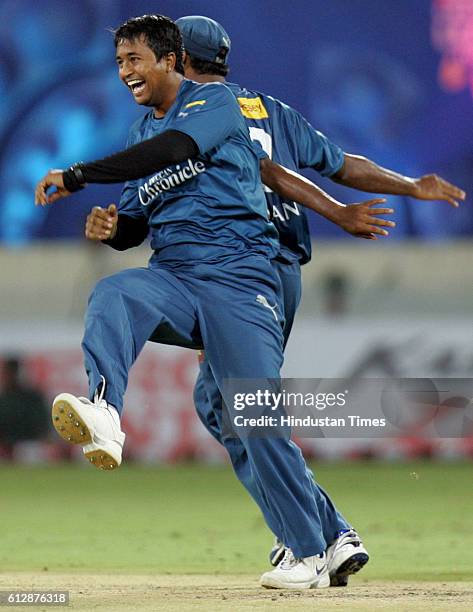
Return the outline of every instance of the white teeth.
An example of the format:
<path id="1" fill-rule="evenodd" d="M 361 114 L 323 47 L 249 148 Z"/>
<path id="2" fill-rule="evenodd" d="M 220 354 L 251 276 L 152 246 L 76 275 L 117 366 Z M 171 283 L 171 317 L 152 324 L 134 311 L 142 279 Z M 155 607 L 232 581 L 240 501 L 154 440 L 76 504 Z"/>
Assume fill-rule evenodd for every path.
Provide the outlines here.
<path id="1" fill-rule="evenodd" d="M 140 79 L 136 79 L 128 82 L 127 83 L 128 87 L 130 88 L 133 93 L 140 92 L 144 89 L 145 85 L 145 81 L 144 81 Z"/>

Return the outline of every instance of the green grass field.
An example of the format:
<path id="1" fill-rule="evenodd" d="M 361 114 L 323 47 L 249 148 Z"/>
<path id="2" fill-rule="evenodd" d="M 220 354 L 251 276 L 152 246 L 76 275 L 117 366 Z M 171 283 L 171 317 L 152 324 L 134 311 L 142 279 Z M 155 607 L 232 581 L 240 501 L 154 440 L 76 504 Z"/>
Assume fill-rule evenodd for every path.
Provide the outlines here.
<path id="1" fill-rule="evenodd" d="M 107 572 L 182 574 L 259 574 L 267 569 L 267 554 L 271 544 L 271 537 L 256 507 L 228 468 L 203 466 L 147 467 L 124 466 L 114 473 L 101 473 L 87 465 L 33 468 L 2 465 L 0 471 L 0 571 Z M 365 580 L 386 580 L 459 581 L 472 579 L 473 557 L 473 465 L 465 463 L 425 463 L 391 464 L 370 463 L 313 465 L 319 481 L 332 495 L 341 510 L 362 535 L 372 556 L 370 562 L 360 575 Z"/>

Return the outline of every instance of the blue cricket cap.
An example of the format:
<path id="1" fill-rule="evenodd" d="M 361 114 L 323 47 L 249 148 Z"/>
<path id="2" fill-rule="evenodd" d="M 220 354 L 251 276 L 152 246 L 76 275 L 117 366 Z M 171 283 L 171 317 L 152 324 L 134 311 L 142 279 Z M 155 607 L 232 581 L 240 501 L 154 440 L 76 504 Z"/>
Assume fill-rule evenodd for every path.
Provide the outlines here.
<path id="1" fill-rule="evenodd" d="M 181 33 L 185 50 L 192 56 L 198 59 L 223 64 L 227 64 L 227 59 L 231 46 L 231 42 L 229 36 L 221 25 L 213 19 L 203 16 L 187 16 L 177 19 L 175 22 Z"/>

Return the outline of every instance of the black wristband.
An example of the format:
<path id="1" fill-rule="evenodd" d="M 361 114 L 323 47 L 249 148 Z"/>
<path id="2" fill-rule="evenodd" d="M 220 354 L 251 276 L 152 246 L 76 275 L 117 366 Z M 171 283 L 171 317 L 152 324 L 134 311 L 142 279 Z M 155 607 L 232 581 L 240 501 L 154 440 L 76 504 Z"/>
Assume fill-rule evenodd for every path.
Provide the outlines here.
<path id="1" fill-rule="evenodd" d="M 64 187 L 70 192 L 75 192 L 81 189 L 83 189 L 86 182 L 83 171 L 83 164 L 84 163 L 80 162 L 73 165 L 69 168 L 63 172 L 63 177 Z"/>

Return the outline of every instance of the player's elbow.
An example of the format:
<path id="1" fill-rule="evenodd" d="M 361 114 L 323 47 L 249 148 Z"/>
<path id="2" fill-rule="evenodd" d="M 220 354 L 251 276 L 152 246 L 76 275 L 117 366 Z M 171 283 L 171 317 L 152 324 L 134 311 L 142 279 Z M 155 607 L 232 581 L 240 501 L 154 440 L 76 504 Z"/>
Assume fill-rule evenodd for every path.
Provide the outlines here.
<path id="1" fill-rule="evenodd" d="M 334 181 L 342 184 L 349 183 L 353 180 L 356 179 L 366 171 L 366 167 L 371 163 L 366 157 L 359 155 L 348 154 L 344 153 L 344 162 L 340 170 L 330 177 Z"/>

